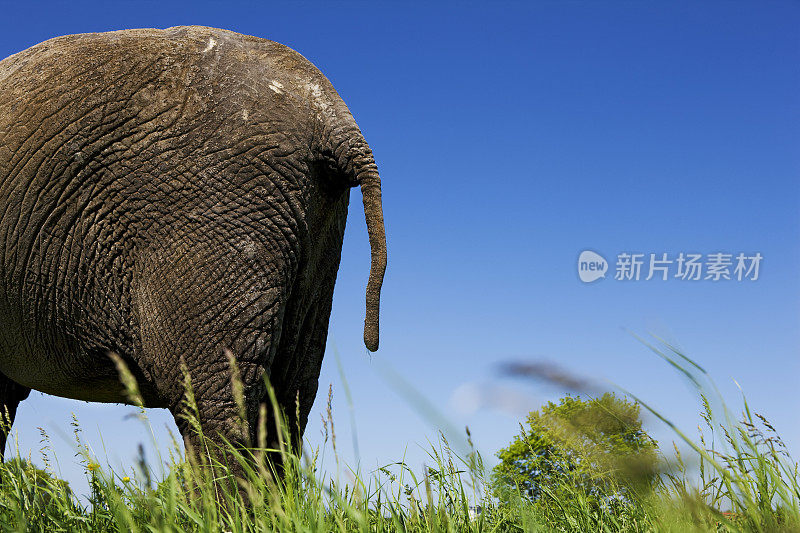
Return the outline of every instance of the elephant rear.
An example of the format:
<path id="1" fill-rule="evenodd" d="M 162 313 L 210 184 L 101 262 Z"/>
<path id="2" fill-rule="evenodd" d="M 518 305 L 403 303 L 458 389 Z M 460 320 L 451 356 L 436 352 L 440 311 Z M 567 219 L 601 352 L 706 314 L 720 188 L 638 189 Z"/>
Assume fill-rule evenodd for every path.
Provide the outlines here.
<path id="1" fill-rule="evenodd" d="M 0 318 L 7 333 L 0 339 L 0 377 L 51 394 L 95 401 L 124 401 L 109 351 L 117 352 L 132 369 L 148 405 L 169 407 L 177 417 L 183 398 L 183 371 L 191 373 L 203 425 L 237 442 L 252 441 L 253 422 L 266 396 L 262 377 L 269 376 L 284 407 L 298 401 L 296 426 L 301 434 L 316 391 L 345 225 L 350 186 L 361 185 L 372 253 L 364 336 L 368 349 L 377 350 L 379 295 L 386 263 L 380 179 L 371 151 L 348 109 L 326 78 L 299 54 L 274 42 L 210 28 L 182 27 L 163 30 L 138 30 L 59 37 L 0 61 Z M 228 352 L 234 355 L 246 386 L 248 430 L 243 433 L 230 422 L 238 415 L 230 384 Z"/>

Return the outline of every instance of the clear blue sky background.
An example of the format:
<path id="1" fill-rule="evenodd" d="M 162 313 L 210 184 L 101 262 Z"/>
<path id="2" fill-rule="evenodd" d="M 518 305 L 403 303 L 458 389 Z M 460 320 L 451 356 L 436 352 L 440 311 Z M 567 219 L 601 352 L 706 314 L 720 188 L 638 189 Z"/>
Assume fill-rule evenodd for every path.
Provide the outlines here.
<path id="1" fill-rule="evenodd" d="M 738 409 L 736 379 L 754 408 L 772 420 L 796 457 L 800 456 L 799 389 L 800 379 L 800 69 L 800 5 L 794 2 L 721 3 L 553 2 L 429 5 L 356 3 L 122 2 L 3 3 L 0 10 L 0 57 L 61 34 L 200 23 L 277 40 L 301 52 L 328 76 L 350 107 L 373 148 L 381 171 L 390 258 L 382 302 L 381 350 L 370 358 L 361 340 L 369 252 L 359 193 L 354 191 L 330 327 L 329 347 L 307 436 L 310 447 L 319 445 L 328 383 L 333 383 L 338 446 L 345 462 L 354 463 L 350 412 L 333 353 L 337 349 L 352 392 L 361 466 L 365 471 L 405 456 L 414 467 L 423 464 L 425 439 L 435 438 L 436 427 L 378 371 L 380 360 L 389 364 L 457 428 L 470 425 L 475 442 L 488 458 L 511 439 L 524 412 L 565 393 L 561 389 L 502 378 L 497 364 L 510 360 L 550 360 L 581 376 L 610 380 L 641 396 L 692 434 L 699 420 L 697 399 L 674 372 L 625 331 L 654 332 L 678 343 L 714 376 L 733 406 Z M 68 443 L 70 412 L 77 413 L 88 442 L 115 465 L 132 465 L 137 443 L 143 442 L 151 460 L 155 452 L 129 407 L 78 403 L 35 393 L 21 407 L 16 426 L 22 451 L 37 459 L 40 425 L 49 432 L 64 475 L 79 490 L 85 486 Z M 576 277 L 576 256 L 588 247 L 612 259 L 620 252 L 759 252 L 765 257 L 757 282 L 601 281 L 585 286 Z M 470 408 L 476 390 L 491 401 L 516 393 L 516 409 Z M 166 411 L 149 411 L 163 451 L 169 447 L 165 428 L 174 426 Z M 648 429 L 666 445 L 674 437 L 649 417 Z"/>

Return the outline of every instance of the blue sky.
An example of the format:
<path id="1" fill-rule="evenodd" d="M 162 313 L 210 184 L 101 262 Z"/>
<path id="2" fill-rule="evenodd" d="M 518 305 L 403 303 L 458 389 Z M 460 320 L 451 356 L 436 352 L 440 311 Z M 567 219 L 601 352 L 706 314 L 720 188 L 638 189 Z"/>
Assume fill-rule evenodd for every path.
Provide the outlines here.
<path id="1" fill-rule="evenodd" d="M 347 102 L 374 151 L 382 176 L 390 262 L 382 299 L 381 350 L 370 357 L 362 345 L 363 294 L 369 267 L 369 251 L 359 194 L 354 190 L 318 397 L 306 435 L 310 447 L 319 445 L 328 384 L 333 383 L 338 447 L 346 462 L 356 463 L 350 420 L 356 421 L 361 468 L 367 470 L 405 457 L 415 467 L 427 458 L 419 446 L 436 437 L 436 426 L 378 370 L 386 363 L 458 429 L 468 424 L 478 447 L 488 459 L 512 438 L 525 411 L 564 394 L 559 388 L 504 378 L 497 369 L 504 361 L 551 361 L 579 376 L 616 383 L 643 398 L 692 434 L 699 420 L 697 399 L 677 374 L 630 335 L 652 332 L 675 342 L 708 370 L 736 409 L 739 383 L 754 409 L 770 418 L 797 458 L 800 454 L 797 387 L 800 374 L 800 83 L 800 5 L 791 2 L 721 3 L 552 2 L 424 5 L 407 3 L 195 3 L 2 3 L 0 55 L 4 57 L 51 37 L 70 33 L 192 24 L 220 27 L 275 40 L 296 49 L 321 68 Z M 156 453 L 130 408 L 69 401 L 34 393 L 21 407 L 15 427 L 23 453 L 40 449 L 38 425 L 48 430 L 64 476 L 77 488 L 85 486 L 63 434 L 70 435 L 70 412 L 76 412 L 91 446 L 116 464 L 131 465 L 140 441 L 152 460 Z M 587 285 L 578 280 L 575 261 L 584 249 L 596 250 L 613 264 L 618 253 L 761 253 L 764 258 L 758 281 L 615 281 L 612 276 Z M 169 447 L 164 428 L 175 427 L 165 410 L 149 411 L 162 451 Z M 475 390 L 494 402 L 515 393 L 516 409 L 475 408 Z M 649 417 L 646 427 L 669 448 L 672 435 Z M 333 352 L 337 351 L 354 400 L 350 411 Z"/>

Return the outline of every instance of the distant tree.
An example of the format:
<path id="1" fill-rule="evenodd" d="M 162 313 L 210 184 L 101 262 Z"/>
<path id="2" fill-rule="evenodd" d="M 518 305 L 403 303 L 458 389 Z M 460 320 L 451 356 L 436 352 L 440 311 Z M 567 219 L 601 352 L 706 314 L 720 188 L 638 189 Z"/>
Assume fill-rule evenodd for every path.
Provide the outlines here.
<path id="1" fill-rule="evenodd" d="M 549 402 L 540 409 L 529 414 L 520 434 L 506 447 L 497 452 L 500 463 L 493 469 L 493 484 L 496 495 L 503 500 L 518 489 L 524 497 L 537 502 L 547 492 L 552 494 L 577 493 L 598 500 L 624 499 L 633 491 L 650 489 L 656 479 L 657 445 L 643 430 L 639 405 L 606 392 L 602 397 L 585 400 L 570 396 L 563 398 L 557 403 Z"/>
<path id="2" fill-rule="evenodd" d="M 11 479 L 24 479 L 28 485 L 35 488 L 62 491 L 67 495 L 72 496 L 72 492 L 68 482 L 58 478 L 49 472 L 38 467 L 28 460 L 16 455 L 4 463 L 2 463 L 2 475 L 0 478 L 4 482 Z"/>
<path id="3" fill-rule="evenodd" d="M 27 522 L 29 530 L 50 530 L 44 526 L 54 516 L 63 517 L 67 508 L 73 511 L 77 509 L 77 503 L 67 481 L 57 478 L 48 471 L 38 468 L 26 459 L 16 456 L 5 462 L 0 464 L 0 507 L 4 508 L 0 514 L 0 521 L 7 521 L 10 517 L 5 513 L 15 509 L 22 512 Z"/>

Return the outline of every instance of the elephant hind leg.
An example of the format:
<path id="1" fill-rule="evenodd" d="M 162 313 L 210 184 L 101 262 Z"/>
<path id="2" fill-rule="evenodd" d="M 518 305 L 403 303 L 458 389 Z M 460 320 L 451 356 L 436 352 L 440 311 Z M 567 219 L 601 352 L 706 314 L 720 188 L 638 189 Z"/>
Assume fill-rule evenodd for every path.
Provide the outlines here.
<path id="1" fill-rule="evenodd" d="M 29 396 L 31 389 L 15 382 L 8 378 L 4 375 L 0 374 L 0 415 L 2 417 L 0 425 L 0 459 L 4 458 L 4 453 L 8 435 L 13 424 L 19 403 Z"/>
<path id="2" fill-rule="evenodd" d="M 281 254 L 268 262 L 256 253 L 253 258 L 233 247 L 232 238 L 221 229 L 217 235 L 206 228 L 207 239 L 198 244 L 191 234 L 181 241 L 180 234 L 160 240 L 157 251 L 144 255 L 135 274 L 134 294 L 139 322 L 142 359 L 148 361 L 158 395 L 174 416 L 185 442 L 197 458 L 222 459 L 227 443 L 245 451 L 253 446 L 253 429 L 258 425 L 259 407 L 267 391 L 261 378 L 270 366 L 279 341 L 292 264 L 281 262 Z M 192 425 L 183 416 L 186 396 L 184 370 L 190 379 L 198 423 L 207 441 L 198 438 Z M 234 356 L 241 381 L 241 391 L 232 384 L 232 370 L 228 353 Z"/>

